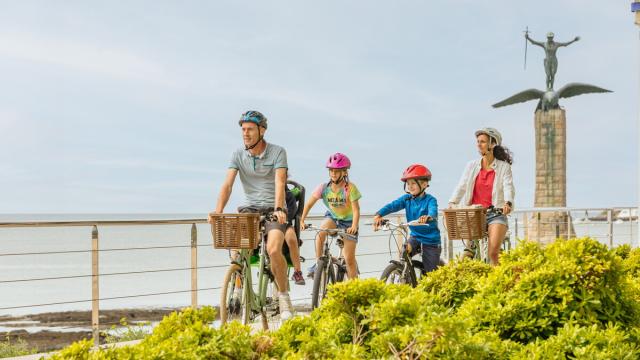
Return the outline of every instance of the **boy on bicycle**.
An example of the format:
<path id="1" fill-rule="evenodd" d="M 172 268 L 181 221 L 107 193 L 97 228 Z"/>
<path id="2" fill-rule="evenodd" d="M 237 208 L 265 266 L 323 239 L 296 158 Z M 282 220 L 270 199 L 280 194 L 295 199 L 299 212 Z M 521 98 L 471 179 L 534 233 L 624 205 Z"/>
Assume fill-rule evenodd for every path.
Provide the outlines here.
<path id="1" fill-rule="evenodd" d="M 421 253 L 425 273 L 435 270 L 440 261 L 441 247 L 441 239 L 437 221 L 438 209 L 437 200 L 431 195 L 426 193 L 432 174 L 426 166 L 419 164 L 412 164 L 404 171 L 401 179 L 404 183 L 404 187 L 406 194 L 382 207 L 374 216 L 374 231 L 377 231 L 381 224 L 384 216 L 405 209 L 407 223 L 416 220 L 421 224 L 428 224 L 428 226 L 410 226 L 410 237 L 408 241 L 410 248 L 410 256 Z"/>
<path id="2" fill-rule="evenodd" d="M 325 219 L 320 226 L 324 229 L 341 229 L 352 235 L 344 238 L 344 255 L 349 279 L 357 278 L 357 268 L 355 254 L 360 214 L 359 201 L 361 194 L 355 184 L 348 180 L 348 171 L 351 165 L 350 159 L 342 153 L 335 153 L 329 157 L 326 166 L 329 170 L 330 181 L 319 185 L 310 197 L 304 208 L 300 221 L 301 227 L 304 228 L 304 221 L 310 210 L 318 200 L 322 199 L 328 210 L 325 215 Z M 327 232 L 319 232 L 316 241 L 316 254 L 318 258 L 322 255 L 324 243 L 327 236 Z M 315 271 L 316 263 L 309 270 L 308 277 L 313 278 Z"/>

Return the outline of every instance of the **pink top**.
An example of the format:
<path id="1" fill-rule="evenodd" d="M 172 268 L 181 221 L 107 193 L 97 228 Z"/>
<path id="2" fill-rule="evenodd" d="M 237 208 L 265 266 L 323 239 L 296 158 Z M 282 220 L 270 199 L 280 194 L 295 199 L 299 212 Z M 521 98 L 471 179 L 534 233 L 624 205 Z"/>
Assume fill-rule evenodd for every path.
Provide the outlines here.
<path id="1" fill-rule="evenodd" d="M 495 171 L 492 169 L 489 170 L 481 169 L 476 178 L 475 184 L 473 190 L 473 194 L 471 204 L 477 204 L 481 205 L 486 208 L 490 207 L 492 204 L 492 195 L 493 187 L 495 176 Z"/>

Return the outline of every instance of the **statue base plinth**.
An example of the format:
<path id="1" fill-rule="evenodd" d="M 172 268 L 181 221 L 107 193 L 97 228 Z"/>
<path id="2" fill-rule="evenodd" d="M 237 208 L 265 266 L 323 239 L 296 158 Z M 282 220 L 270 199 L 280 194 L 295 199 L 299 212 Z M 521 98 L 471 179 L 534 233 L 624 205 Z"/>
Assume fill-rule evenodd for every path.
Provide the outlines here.
<path id="1" fill-rule="evenodd" d="M 565 239 L 577 237 L 576 236 L 575 230 L 572 222 L 572 218 L 570 214 L 562 212 L 537 212 L 525 217 L 525 221 L 524 234 L 526 239 L 533 240 L 543 244 L 548 244 L 558 239 Z"/>
<path id="2" fill-rule="evenodd" d="M 564 109 L 553 109 L 548 111 L 536 110 L 534 121 L 536 141 L 536 178 L 534 207 L 538 208 L 551 207 L 566 207 L 566 113 Z M 544 243 L 549 243 L 560 237 L 575 237 L 575 232 L 573 228 L 569 214 L 556 212 L 542 213 L 534 213 L 532 217 L 528 219 L 529 225 L 525 227 L 525 237 Z"/>

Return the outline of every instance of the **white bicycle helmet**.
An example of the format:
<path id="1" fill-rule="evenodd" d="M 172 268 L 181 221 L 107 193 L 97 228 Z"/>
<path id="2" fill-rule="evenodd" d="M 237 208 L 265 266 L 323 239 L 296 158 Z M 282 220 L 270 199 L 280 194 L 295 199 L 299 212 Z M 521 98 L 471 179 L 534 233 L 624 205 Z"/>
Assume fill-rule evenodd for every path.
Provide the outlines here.
<path id="1" fill-rule="evenodd" d="M 484 134 L 495 140 L 496 145 L 501 145 L 502 143 L 502 137 L 500 133 L 497 129 L 489 127 L 485 127 L 476 131 L 475 134 L 476 137 L 482 134 Z"/>

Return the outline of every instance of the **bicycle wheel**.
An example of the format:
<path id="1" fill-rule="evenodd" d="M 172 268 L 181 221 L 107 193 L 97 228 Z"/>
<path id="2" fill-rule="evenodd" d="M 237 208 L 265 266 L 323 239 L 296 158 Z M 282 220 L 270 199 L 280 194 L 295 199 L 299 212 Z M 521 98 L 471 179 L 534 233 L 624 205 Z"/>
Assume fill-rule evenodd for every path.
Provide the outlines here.
<path id="1" fill-rule="evenodd" d="M 345 280 L 346 272 L 346 265 L 344 264 L 333 264 L 333 270 L 335 273 L 335 282 L 341 282 Z"/>
<path id="2" fill-rule="evenodd" d="M 279 328 L 281 324 L 279 302 L 278 294 L 278 290 L 275 282 L 273 278 L 269 278 L 269 282 L 267 286 L 266 293 L 265 305 L 261 313 L 262 320 L 263 330 L 275 330 Z"/>
<path id="3" fill-rule="evenodd" d="M 312 310 L 318 307 L 326 295 L 327 289 L 328 284 L 335 282 L 335 277 L 334 273 L 333 264 L 327 264 L 325 259 L 319 259 L 316 266 L 316 270 L 314 275 L 314 279 L 312 295 Z"/>
<path id="4" fill-rule="evenodd" d="M 403 274 L 403 265 L 400 263 L 390 263 L 383 271 L 380 279 L 388 284 L 408 284 L 414 287 L 417 285 L 417 282 L 421 275 L 423 268 L 421 262 L 417 261 L 412 261 L 413 277 L 412 279 L 410 274 Z"/>
<path id="5" fill-rule="evenodd" d="M 484 238 L 478 241 L 477 247 L 478 259 L 486 263 L 489 263 L 488 250 L 488 239 L 486 238 Z"/>
<path id="6" fill-rule="evenodd" d="M 390 263 L 383 271 L 380 280 L 381 280 L 388 284 L 402 284 L 406 283 L 406 279 L 404 279 L 402 272 L 402 265 L 395 263 Z"/>
<path id="7" fill-rule="evenodd" d="M 228 269 L 224 277 L 220 301 L 220 314 L 221 324 L 235 320 L 242 320 L 243 324 L 247 324 L 249 319 L 250 309 L 248 290 L 242 288 L 244 278 L 242 272 L 242 268 L 236 264 L 232 264 Z"/>
<path id="8" fill-rule="evenodd" d="M 504 239 L 502 245 L 502 249 L 503 251 L 507 251 L 511 250 L 511 245 L 510 236 L 511 235 L 507 234 Z"/>

